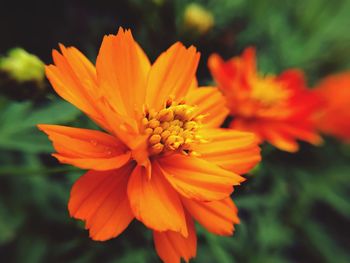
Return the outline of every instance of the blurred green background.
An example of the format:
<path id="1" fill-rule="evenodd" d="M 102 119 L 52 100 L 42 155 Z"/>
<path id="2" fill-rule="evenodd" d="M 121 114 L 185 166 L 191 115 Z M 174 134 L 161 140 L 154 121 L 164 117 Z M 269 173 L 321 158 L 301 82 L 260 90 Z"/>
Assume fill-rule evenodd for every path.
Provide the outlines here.
<path id="1" fill-rule="evenodd" d="M 120 25 L 132 29 L 134 36 L 152 60 L 174 42 L 180 40 L 187 45 L 194 44 L 202 54 L 198 75 L 200 84 L 210 84 L 211 80 L 206 64 L 209 53 L 216 52 L 227 58 L 240 53 L 246 45 L 257 46 L 259 69 L 263 72 L 278 73 L 289 67 L 298 67 L 305 70 L 311 87 L 325 75 L 350 68 L 350 0 L 297 0 L 293 1 L 273 0 L 247 1 L 243 0 L 171 1 L 164 0 L 94 1 L 46 1 L 42 0 L 22 1 L 1 1 L 0 8 L 0 56 L 5 56 L 11 48 L 20 47 L 36 55 L 47 64 L 52 62 L 51 51 L 59 42 L 77 47 L 94 62 L 103 34 L 115 33 Z M 2 69 L 0 73 L 0 261 L 25 263 L 48 262 L 65 262 L 74 263 L 95 262 L 122 263 L 159 262 L 153 248 L 151 233 L 136 221 L 118 238 L 103 243 L 90 240 L 81 223 L 68 217 L 67 204 L 71 184 L 85 172 L 59 163 L 49 155 L 53 150 L 47 138 L 34 127 L 38 123 L 64 124 L 79 127 L 93 127 L 90 121 L 72 106 L 59 99 L 39 73 L 33 73 L 34 77 L 21 79 Z M 350 262 L 350 185 L 350 145 L 344 145 L 332 138 L 326 138 L 323 146 L 316 148 L 304 143 L 297 154 L 285 153 L 263 144 L 263 162 L 249 177 L 248 181 L 235 191 L 233 197 L 238 207 L 241 220 L 233 237 L 221 237 L 212 235 L 198 227 L 199 240 L 197 257 L 192 262 L 209 263 L 247 262 L 252 263 L 324 262 L 345 263 Z M 19 69 L 25 71 L 37 67 L 41 68 L 40 63 L 20 62 Z"/>

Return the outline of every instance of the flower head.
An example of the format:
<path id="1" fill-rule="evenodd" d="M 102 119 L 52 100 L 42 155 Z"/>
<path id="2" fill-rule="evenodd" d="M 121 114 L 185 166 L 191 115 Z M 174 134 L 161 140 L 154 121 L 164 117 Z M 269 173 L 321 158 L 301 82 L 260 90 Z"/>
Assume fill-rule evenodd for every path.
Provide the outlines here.
<path id="1" fill-rule="evenodd" d="M 317 99 L 311 92 L 307 90 L 303 74 L 301 71 L 294 69 L 287 70 L 278 76 L 271 75 L 263 76 L 258 73 L 256 67 L 256 57 L 254 48 L 247 48 L 240 57 L 235 57 L 225 62 L 216 54 L 211 55 L 208 62 L 211 72 L 218 84 L 219 88 L 225 96 L 227 105 L 230 110 L 230 114 L 233 118 L 230 127 L 236 129 L 250 131 L 255 133 L 259 137 L 260 141 L 267 141 L 280 149 L 291 152 L 298 151 L 298 146 L 297 139 L 303 140 L 315 144 L 320 143 L 321 139 L 315 132 L 315 128 L 312 122 L 312 114 L 318 104 Z"/>
<path id="2" fill-rule="evenodd" d="M 214 17 L 212 13 L 208 10 L 207 11 L 204 7 L 197 3 L 191 3 L 186 6 L 184 13 L 184 15 L 183 22 L 186 30 L 195 32 L 196 33 L 200 35 L 207 33 L 214 25 Z"/>
<path id="3" fill-rule="evenodd" d="M 323 133 L 335 136 L 336 137 L 349 143 L 350 141 L 350 72 L 344 72 L 325 77 L 316 87 L 314 91 L 320 98 L 322 101 L 322 108 L 316 113 L 315 118 L 317 126 Z"/>
<path id="4" fill-rule="evenodd" d="M 233 190 L 233 186 L 238 185 L 245 179 L 238 174 L 247 173 L 260 159 L 259 150 L 254 134 L 218 129 L 227 113 L 224 107 L 222 94 L 212 87 L 198 88 L 195 77 L 199 54 L 194 47 L 186 48 L 181 43 L 176 43 L 158 57 L 152 65 L 143 51 L 134 40 L 130 31 L 119 30 L 118 34 L 104 37 L 95 66 L 91 64 L 85 56 L 73 47 L 67 48 L 61 45 L 61 52 L 53 51 L 54 65 L 46 66 L 46 73 L 55 90 L 60 96 L 80 109 L 99 125 L 105 131 L 99 131 L 53 125 L 38 125 L 52 141 L 57 152 L 53 155 L 61 162 L 90 170 L 73 185 L 68 206 L 71 216 L 84 221 L 92 239 L 97 240 L 105 240 L 118 236 L 135 217 L 154 232 L 154 240 L 157 252 L 165 262 L 179 262 L 182 256 L 187 261 L 196 254 L 196 236 L 193 221 L 195 219 L 211 232 L 224 235 L 232 234 L 234 223 L 238 223 L 237 210 L 229 197 Z"/>
<path id="5" fill-rule="evenodd" d="M 31 81 L 35 81 L 40 82 L 44 80 L 44 63 L 36 56 L 27 52 L 27 51 L 21 48 L 12 48 L 8 53 L 8 57 L 0 57 L 0 71 L 3 71 L 9 74 L 11 77 L 19 82 Z"/>

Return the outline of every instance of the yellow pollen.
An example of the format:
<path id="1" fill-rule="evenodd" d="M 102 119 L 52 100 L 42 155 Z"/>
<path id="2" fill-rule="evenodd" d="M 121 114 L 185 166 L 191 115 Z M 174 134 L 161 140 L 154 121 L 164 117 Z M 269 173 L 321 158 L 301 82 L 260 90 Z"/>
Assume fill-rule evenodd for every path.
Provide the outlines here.
<path id="1" fill-rule="evenodd" d="M 192 149 L 194 144 L 206 142 L 203 138 L 196 133 L 201 127 L 201 122 L 205 115 L 196 115 L 196 107 L 187 105 L 183 100 L 178 103 L 171 99 L 168 99 L 165 104 L 164 108 L 157 112 L 152 109 L 146 111 L 145 116 L 142 120 L 142 124 L 144 128 L 144 133 L 148 135 L 148 151 L 150 155 L 166 154 L 167 153 L 176 152 L 188 155 L 189 154 L 195 154 Z"/>
<path id="2" fill-rule="evenodd" d="M 163 151 L 164 147 L 165 146 L 161 143 L 157 143 L 157 144 L 152 145 L 149 149 L 150 154 L 153 155 L 159 154 Z"/>
<path id="3" fill-rule="evenodd" d="M 154 129 L 158 127 L 160 123 L 159 121 L 155 119 L 151 119 L 148 124 L 148 127 Z"/>
<path id="4" fill-rule="evenodd" d="M 153 129 L 151 128 L 146 128 L 145 131 L 145 133 L 150 135 L 151 134 L 153 133 Z"/>
<path id="5" fill-rule="evenodd" d="M 153 145 L 159 143 L 161 140 L 161 136 L 158 134 L 153 134 L 151 137 L 150 135 L 149 142 L 152 146 Z"/>
<path id="6" fill-rule="evenodd" d="M 170 127 L 170 123 L 168 122 L 162 122 L 161 125 L 161 127 L 165 130 L 169 128 Z"/>
<path id="7" fill-rule="evenodd" d="M 163 132 L 163 128 L 159 126 L 157 127 L 153 130 L 154 135 L 155 134 L 161 134 Z"/>
<path id="8" fill-rule="evenodd" d="M 172 120 L 174 118 L 174 114 L 173 111 L 172 111 L 168 109 L 162 109 L 157 115 L 158 120 L 163 122 L 167 122 Z"/>
<path id="9" fill-rule="evenodd" d="M 257 77 L 258 78 L 252 80 L 251 86 L 252 88 L 251 95 L 252 99 L 253 99 L 260 102 L 261 103 L 265 106 L 271 106 L 278 103 L 282 102 L 290 96 L 290 92 L 284 88 L 284 86 L 280 83 L 276 82 L 275 78 L 272 76 L 267 76 L 263 78 Z"/>

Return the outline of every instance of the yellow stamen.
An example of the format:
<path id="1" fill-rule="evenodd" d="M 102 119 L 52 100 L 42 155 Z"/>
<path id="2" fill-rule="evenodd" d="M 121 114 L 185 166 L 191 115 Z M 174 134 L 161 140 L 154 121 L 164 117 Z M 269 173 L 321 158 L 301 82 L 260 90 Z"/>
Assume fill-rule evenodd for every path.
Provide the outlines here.
<path id="1" fill-rule="evenodd" d="M 161 134 L 163 132 L 163 128 L 159 126 L 155 128 L 153 132 L 155 134 Z"/>
<path id="2" fill-rule="evenodd" d="M 151 128 L 146 128 L 145 131 L 145 133 L 149 135 L 153 133 L 153 129 Z"/>
<path id="3" fill-rule="evenodd" d="M 159 121 L 155 119 L 151 119 L 148 124 L 148 128 L 149 127 L 153 129 L 157 128 L 159 126 L 160 122 Z"/>
<path id="4" fill-rule="evenodd" d="M 160 143 L 156 143 L 158 144 L 152 145 L 149 149 L 149 151 L 151 155 L 155 155 L 158 154 L 162 152 L 164 148 L 164 145 Z"/>
<path id="5" fill-rule="evenodd" d="M 162 122 L 161 125 L 161 127 L 165 130 L 169 128 L 170 127 L 170 123 L 168 122 Z"/>
<path id="6" fill-rule="evenodd" d="M 143 118 L 142 121 L 142 125 L 145 126 L 147 125 L 149 121 L 148 120 L 147 118 Z"/>
<path id="7" fill-rule="evenodd" d="M 152 109 L 145 111 L 145 117 L 141 120 L 144 128 L 145 134 L 149 135 L 148 140 L 149 147 L 148 150 L 150 155 L 154 155 L 173 152 L 177 152 L 188 155 L 191 155 L 193 151 L 192 148 L 193 144 L 202 143 L 204 140 L 197 133 L 201 126 L 201 121 L 204 116 L 196 114 L 196 108 L 188 105 L 183 100 L 179 103 L 170 98 L 166 102 L 164 108 L 157 112 Z"/>
<path id="8" fill-rule="evenodd" d="M 161 140 L 161 136 L 158 134 L 153 134 L 149 139 L 149 143 L 152 145 L 159 143 Z"/>
<path id="9" fill-rule="evenodd" d="M 172 110 L 168 109 L 163 109 L 158 113 L 157 117 L 159 121 L 165 122 L 170 121 L 174 118 L 174 114 Z"/>
<path id="10" fill-rule="evenodd" d="M 166 131 L 163 131 L 161 135 L 162 139 L 162 141 L 165 141 L 171 134 L 172 133 L 168 130 L 164 130 Z"/>
<path id="11" fill-rule="evenodd" d="M 278 103 L 282 102 L 290 96 L 290 91 L 286 89 L 285 88 L 281 83 L 276 82 L 275 78 L 272 76 L 267 76 L 263 78 L 258 77 L 252 80 L 251 86 L 252 88 L 251 95 L 252 99 L 258 101 L 265 106 L 271 106 Z"/>

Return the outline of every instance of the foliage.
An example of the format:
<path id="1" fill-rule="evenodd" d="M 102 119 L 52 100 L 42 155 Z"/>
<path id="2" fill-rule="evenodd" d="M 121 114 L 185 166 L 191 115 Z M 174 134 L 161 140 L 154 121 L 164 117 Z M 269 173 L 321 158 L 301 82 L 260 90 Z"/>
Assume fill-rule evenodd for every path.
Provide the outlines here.
<path id="1" fill-rule="evenodd" d="M 10 2 L 1 4 L 3 9 L 0 26 L 3 37 L 0 46 L 1 54 L 18 44 L 50 63 L 50 51 L 59 42 L 73 44 L 94 58 L 102 35 L 116 31 L 119 25 L 132 28 L 136 38 L 153 58 L 176 40 L 195 45 L 203 53 L 198 75 L 200 84 L 211 82 L 205 61 L 210 53 L 217 52 L 227 58 L 238 54 L 247 45 L 257 45 L 259 60 L 259 68 L 264 72 L 279 72 L 288 67 L 298 67 L 304 69 L 311 85 L 327 74 L 345 69 L 350 66 L 350 37 L 348 33 L 350 2 L 345 0 L 332 1 L 320 0 L 301 1 L 254 0 L 200 0 L 196 2 L 212 12 L 215 23 L 212 29 L 204 34 L 191 34 L 184 29 L 183 13 L 190 1 L 181 0 L 177 1 L 155 0 L 151 1 L 132 0 L 91 2 L 77 1 L 64 1 L 56 8 L 50 7 L 46 1 Z M 33 101 L 30 95 L 25 102 L 15 102 L 16 88 L 20 89 L 20 82 L 11 87 L 12 93 L 11 99 L 4 95 L 5 86 L 0 83 L 0 258 L 8 262 L 69 262 L 73 263 L 98 262 L 158 262 L 153 248 L 151 233 L 140 224 L 134 222 L 130 228 L 118 238 L 104 243 L 91 241 L 81 223 L 69 218 L 66 206 L 71 185 L 84 172 L 58 163 L 48 154 L 53 151 L 50 142 L 34 126 L 39 123 L 59 123 L 77 127 L 92 126 L 80 112 L 60 99 L 50 91 L 46 90 L 45 98 Z M 263 162 L 232 196 L 240 210 L 241 224 L 237 226 L 234 237 L 216 237 L 199 228 L 198 257 L 192 262 L 245 262 L 249 263 L 334 262 L 350 262 L 350 206 L 349 202 L 350 148 L 331 138 L 325 138 L 325 144 L 318 148 L 304 144 L 298 154 L 285 153 L 263 144 Z"/>

